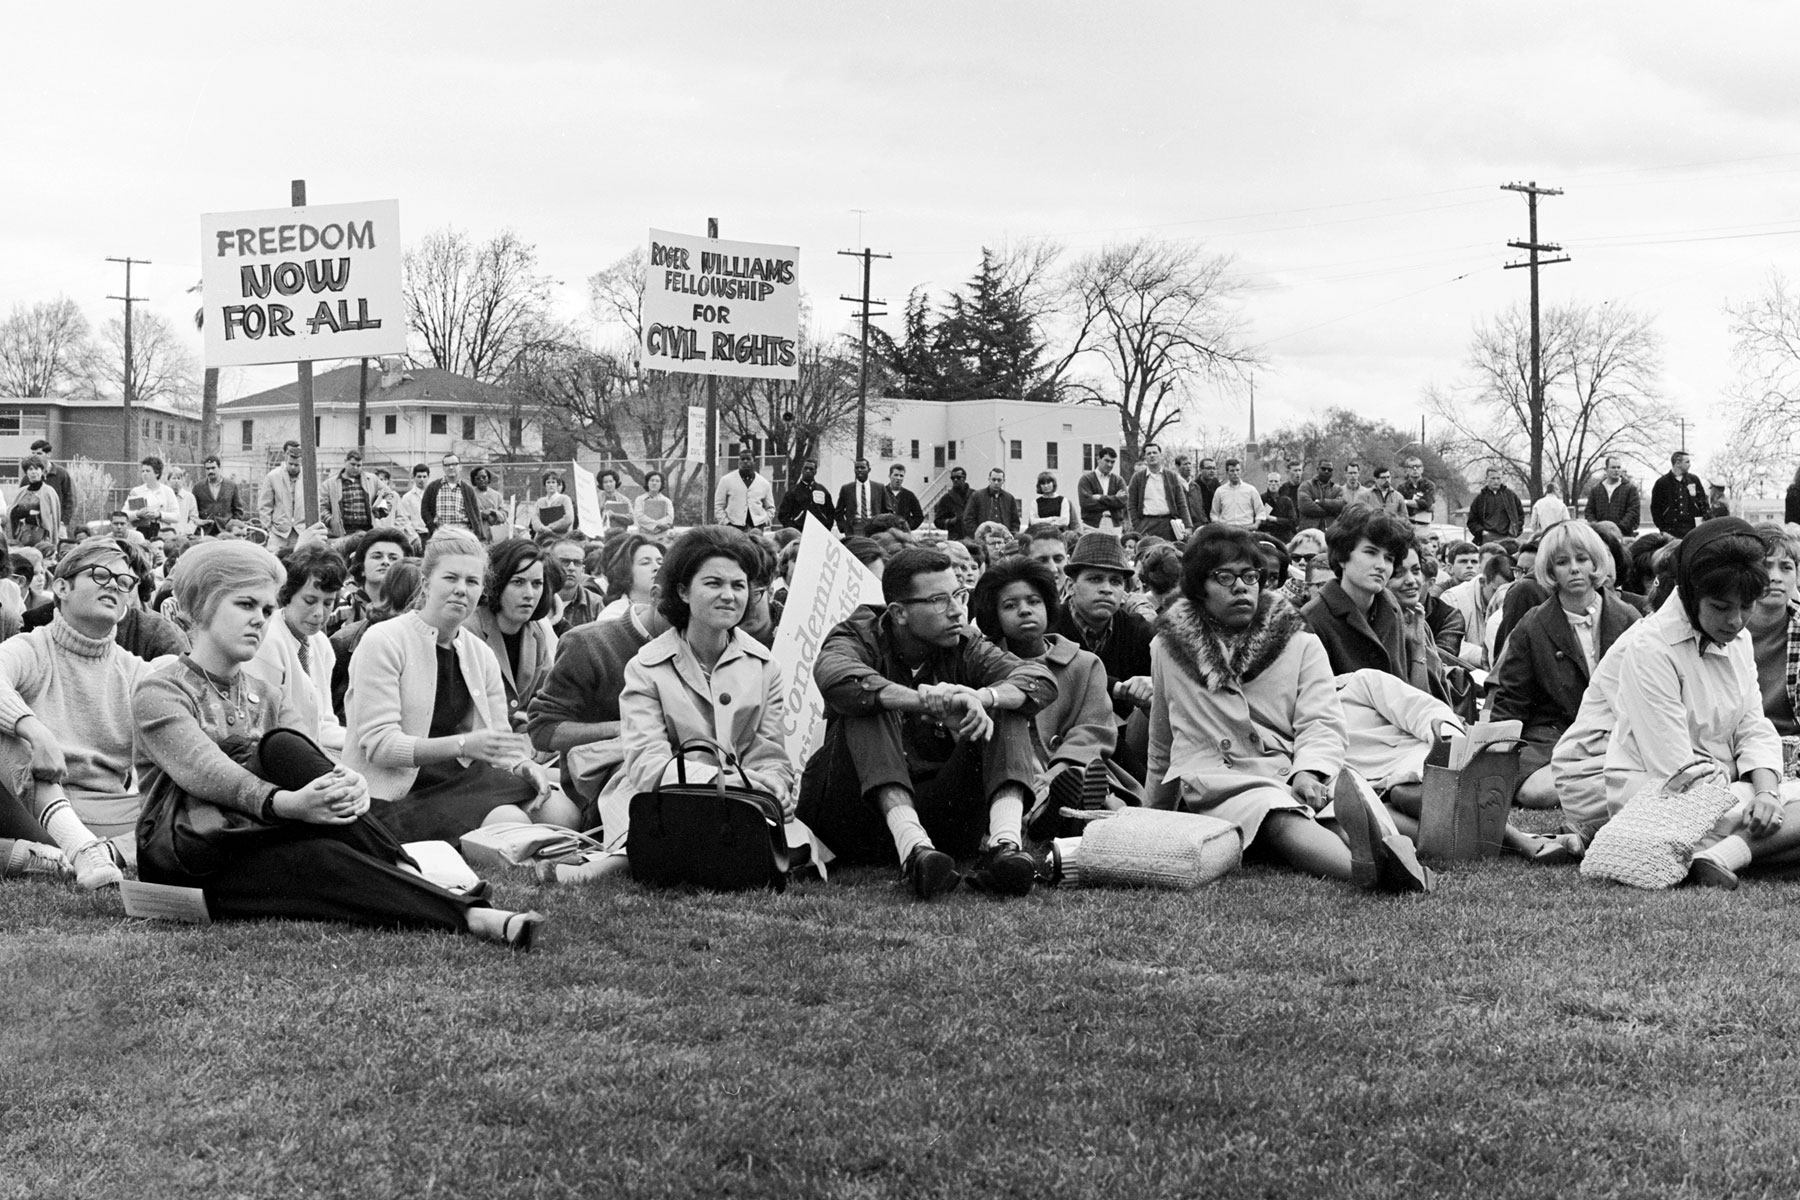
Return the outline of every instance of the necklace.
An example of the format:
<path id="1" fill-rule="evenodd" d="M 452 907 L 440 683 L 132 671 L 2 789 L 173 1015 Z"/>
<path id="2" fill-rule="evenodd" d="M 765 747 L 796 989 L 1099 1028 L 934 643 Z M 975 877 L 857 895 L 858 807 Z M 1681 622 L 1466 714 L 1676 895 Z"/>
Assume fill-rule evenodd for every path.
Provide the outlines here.
<path id="1" fill-rule="evenodd" d="M 196 670 L 207 683 L 210 689 L 219 696 L 228 726 L 234 726 L 241 721 L 247 721 L 247 712 L 243 697 L 238 686 L 240 677 L 234 676 L 227 687 L 221 687 L 211 674 L 197 664 L 193 664 Z"/>

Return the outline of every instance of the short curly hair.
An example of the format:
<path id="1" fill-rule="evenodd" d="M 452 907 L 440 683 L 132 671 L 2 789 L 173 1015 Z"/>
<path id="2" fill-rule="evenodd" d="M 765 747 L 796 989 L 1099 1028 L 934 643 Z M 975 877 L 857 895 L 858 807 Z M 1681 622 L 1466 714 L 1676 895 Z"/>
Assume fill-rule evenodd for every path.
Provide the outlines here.
<path id="1" fill-rule="evenodd" d="M 981 632 L 998 645 L 1006 645 L 999 622 L 999 606 L 1001 593 L 1010 584 L 1021 582 L 1029 584 L 1042 598 L 1046 611 L 1046 629 L 1055 626 L 1060 616 L 1059 584 L 1055 573 L 1047 564 L 1022 556 L 1009 556 L 992 565 L 981 577 L 973 590 L 970 605 L 972 619 Z"/>
<path id="2" fill-rule="evenodd" d="M 719 525 L 700 525 L 688 530 L 669 548 L 658 576 L 657 610 L 676 630 L 685 631 L 691 619 L 691 609 L 680 593 L 693 579 L 705 562 L 713 558 L 726 558 L 744 569 L 747 580 L 756 577 L 760 563 L 754 547 L 742 531 Z M 747 600 L 743 613 L 748 614 L 749 606 Z"/>
<path id="3" fill-rule="evenodd" d="M 1261 544 L 1250 530 L 1219 524 L 1210 524 L 1196 531 L 1183 554 L 1181 584 L 1182 597 L 1197 611 L 1203 610 L 1206 602 L 1206 584 L 1211 573 L 1232 563 L 1241 562 L 1257 567 L 1259 571 L 1265 569 L 1266 561 Z"/>

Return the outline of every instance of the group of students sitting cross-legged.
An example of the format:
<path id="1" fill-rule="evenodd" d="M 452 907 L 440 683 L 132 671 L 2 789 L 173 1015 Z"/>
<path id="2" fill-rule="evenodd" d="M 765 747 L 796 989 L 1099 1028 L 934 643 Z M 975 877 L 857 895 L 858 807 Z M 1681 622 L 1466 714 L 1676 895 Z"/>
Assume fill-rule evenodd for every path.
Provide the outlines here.
<path id="1" fill-rule="evenodd" d="M 202 888 L 214 917 L 291 916 L 456 931 L 528 948 L 543 917 L 493 908 L 488 885 L 457 891 L 427 881 L 404 847 L 509 820 L 597 830 L 605 850 L 579 864 L 541 867 L 541 883 L 605 879 L 630 865 L 630 799 L 666 779 L 683 747 L 698 739 L 717 747 L 713 765 L 768 793 L 843 864 L 891 864 L 922 900 L 966 884 L 997 896 L 1022 896 L 1039 880 L 1041 844 L 1134 805 L 1208 814 L 1234 826 L 1247 850 L 1300 871 L 1386 891 L 1427 892 L 1435 879 L 1415 853 L 1427 752 L 1474 711 L 1460 630 L 1440 627 L 1426 580 L 1437 568 L 1404 517 L 1353 504 L 1323 534 L 1324 581 L 1265 534 L 1209 524 L 1177 546 L 1145 538 L 1134 564 L 1113 534 L 1033 531 L 1000 554 L 858 539 L 852 549 L 880 578 L 883 604 L 863 606 L 825 636 L 812 669 L 828 715 L 823 739 L 799 771 L 787 751 L 784 670 L 771 652 L 783 556 L 735 528 L 699 526 L 669 544 L 621 533 L 599 561 L 609 595 L 594 595 L 555 539 L 484 545 L 462 529 L 440 529 L 416 566 L 379 530 L 344 547 L 304 542 L 282 560 L 243 540 L 206 541 L 183 552 L 166 585 L 189 645 L 150 662 L 119 643 L 144 581 L 119 541 L 100 537 L 70 547 L 54 565 L 49 623 L 0 642 L 0 833 L 0 872 L 58 853 L 83 889 L 117 884 L 134 865 L 140 880 Z M 1635 794 L 1704 756 L 1741 784 L 1742 800 L 1694 857 L 1694 880 L 1733 887 L 1742 868 L 1800 861 L 1800 832 L 1790 832 L 1783 737 L 1800 738 L 1800 540 L 1785 529 L 1709 520 L 1672 547 L 1648 616 L 1618 595 L 1618 552 L 1585 521 L 1559 522 L 1536 545 L 1535 586 L 1496 648 L 1490 714 L 1524 726 L 1522 805 L 1561 806 L 1568 820 L 1553 838 L 1507 829 L 1506 847 L 1539 863 L 1572 861 Z"/>

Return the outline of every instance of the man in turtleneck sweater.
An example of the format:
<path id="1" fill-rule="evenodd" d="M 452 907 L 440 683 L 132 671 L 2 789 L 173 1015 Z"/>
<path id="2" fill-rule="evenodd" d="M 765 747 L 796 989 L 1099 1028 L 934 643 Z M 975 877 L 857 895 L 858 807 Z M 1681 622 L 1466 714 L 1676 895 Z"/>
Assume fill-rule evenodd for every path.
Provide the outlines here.
<path id="1" fill-rule="evenodd" d="M 116 540 L 96 537 L 84 542 L 61 559 L 53 579 L 58 611 L 49 625 L 0 643 L 0 781 L 29 808 L 74 868 L 78 885 L 87 891 L 118 884 L 122 879 L 117 843 L 132 854 L 140 799 L 130 788 L 134 728 L 129 697 L 151 664 L 119 647 L 112 637 L 138 581 Z"/>

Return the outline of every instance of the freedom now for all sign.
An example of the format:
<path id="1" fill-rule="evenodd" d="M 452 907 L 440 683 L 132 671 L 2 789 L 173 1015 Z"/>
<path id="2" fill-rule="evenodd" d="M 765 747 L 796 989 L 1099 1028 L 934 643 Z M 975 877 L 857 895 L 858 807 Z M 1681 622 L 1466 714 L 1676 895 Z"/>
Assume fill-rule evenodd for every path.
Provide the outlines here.
<path id="1" fill-rule="evenodd" d="M 406 350 L 407 324 L 401 285 L 402 253 L 396 200 L 203 215 L 201 220 L 204 362 L 210 368 L 398 354 Z"/>

